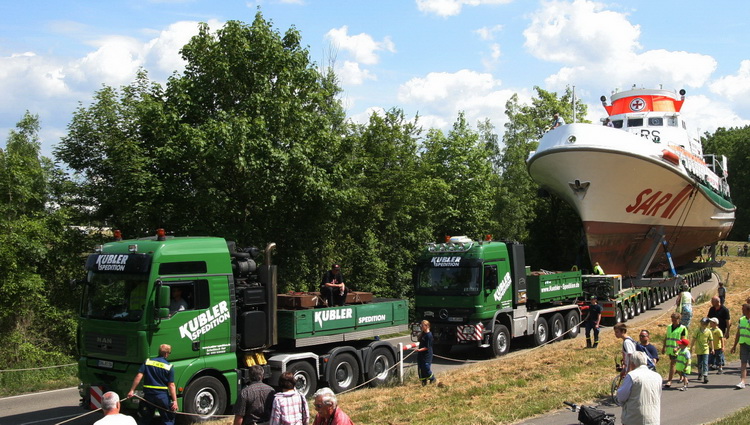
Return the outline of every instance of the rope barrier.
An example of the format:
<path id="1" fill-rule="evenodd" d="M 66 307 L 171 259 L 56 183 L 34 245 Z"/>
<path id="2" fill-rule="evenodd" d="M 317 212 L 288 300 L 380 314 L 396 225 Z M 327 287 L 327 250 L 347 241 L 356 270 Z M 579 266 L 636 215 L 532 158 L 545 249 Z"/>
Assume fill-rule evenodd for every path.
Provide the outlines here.
<path id="1" fill-rule="evenodd" d="M 72 421 L 89 415 L 102 410 L 103 409 L 99 408 L 98 409 L 87 412 L 81 415 L 76 416 L 68 419 L 64 421 L 55 423 L 55 425 L 61 425 Z"/>
<path id="2" fill-rule="evenodd" d="M 44 369 L 59 368 L 73 366 L 78 364 L 76 363 L 72 363 L 68 364 L 60 365 L 49 366 L 30 368 L 16 369 L 12 369 L 0 370 L 0 373 L 10 372 L 27 371 L 40 370 Z"/>

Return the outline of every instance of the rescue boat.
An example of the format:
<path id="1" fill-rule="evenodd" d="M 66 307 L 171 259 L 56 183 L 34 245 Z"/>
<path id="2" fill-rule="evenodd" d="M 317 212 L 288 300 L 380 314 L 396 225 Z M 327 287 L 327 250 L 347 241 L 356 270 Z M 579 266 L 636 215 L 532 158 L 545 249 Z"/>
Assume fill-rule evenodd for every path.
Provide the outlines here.
<path id="1" fill-rule="evenodd" d="M 685 99 L 685 91 L 675 92 L 663 89 L 634 89 L 612 93 L 610 105 L 604 95 L 600 98 L 608 116 L 601 124 L 576 123 L 560 126 L 546 133 L 527 162 L 530 175 L 540 186 L 568 202 L 578 213 L 583 223 L 591 264 L 598 262 L 605 272 L 639 277 L 685 265 L 695 260 L 699 249 L 726 238 L 733 226 L 736 209 L 731 200 L 727 177 L 727 161 L 725 156 L 704 155 L 700 141 L 691 136 L 680 112 Z"/>

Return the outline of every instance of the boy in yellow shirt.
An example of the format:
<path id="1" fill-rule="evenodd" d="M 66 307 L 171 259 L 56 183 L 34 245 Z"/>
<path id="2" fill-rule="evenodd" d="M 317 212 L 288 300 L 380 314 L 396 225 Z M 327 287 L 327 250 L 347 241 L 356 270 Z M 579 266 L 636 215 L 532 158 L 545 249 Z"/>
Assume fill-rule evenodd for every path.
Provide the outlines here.
<path id="1" fill-rule="evenodd" d="M 708 327 L 710 321 L 707 317 L 700 320 L 700 328 L 694 336 L 690 349 L 697 357 L 698 378 L 699 382 L 702 378 L 704 384 L 708 384 L 707 372 L 708 374 L 708 361 L 709 355 L 714 353 L 713 337 L 712 332 Z"/>
<path id="2" fill-rule="evenodd" d="M 709 324 L 713 339 L 714 351 L 709 357 L 709 366 L 716 369 L 718 375 L 723 373 L 724 358 L 723 347 L 724 336 L 722 330 L 718 327 L 719 321 L 717 317 L 709 318 L 710 322 Z"/>

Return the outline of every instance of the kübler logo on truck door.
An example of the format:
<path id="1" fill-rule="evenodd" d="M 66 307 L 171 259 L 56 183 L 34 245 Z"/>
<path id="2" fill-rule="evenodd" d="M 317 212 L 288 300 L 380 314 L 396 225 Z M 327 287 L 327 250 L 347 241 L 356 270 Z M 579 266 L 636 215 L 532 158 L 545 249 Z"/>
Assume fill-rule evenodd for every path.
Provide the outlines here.
<path id="1" fill-rule="evenodd" d="M 507 290 L 511 286 L 512 280 L 510 274 L 507 272 L 494 295 L 495 301 L 502 301 L 503 297 Z"/>
<path id="2" fill-rule="evenodd" d="M 184 324 L 180 326 L 180 333 L 182 338 L 188 338 L 195 341 L 200 335 L 204 334 L 230 318 L 230 314 L 228 310 L 226 301 L 221 301 L 208 309 L 203 313 Z"/>

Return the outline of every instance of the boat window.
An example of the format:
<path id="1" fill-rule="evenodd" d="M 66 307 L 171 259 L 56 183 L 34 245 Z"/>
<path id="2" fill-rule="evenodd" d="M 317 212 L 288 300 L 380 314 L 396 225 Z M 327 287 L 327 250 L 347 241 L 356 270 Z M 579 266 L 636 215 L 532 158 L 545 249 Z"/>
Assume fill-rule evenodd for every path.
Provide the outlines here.
<path id="1" fill-rule="evenodd" d="M 663 118 L 659 117 L 651 117 L 649 118 L 648 119 L 648 125 L 651 126 L 663 126 Z"/>
<path id="2" fill-rule="evenodd" d="M 623 126 L 623 120 L 614 120 L 612 121 L 614 128 L 622 128 Z"/>
<path id="3" fill-rule="evenodd" d="M 627 123 L 628 125 L 628 127 L 638 127 L 643 126 L 643 118 L 630 118 Z"/>
<path id="4" fill-rule="evenodd" d="M 678 119 L 675 117 L 669 117 L 667 122 L 668 126 L 677 127 L 678 125 Z"/>
<path id="5" fill-rule="evenodd" d="M 686 125 L 684 121 L 682 121 L 682 128 L 686 130 Z"/>

